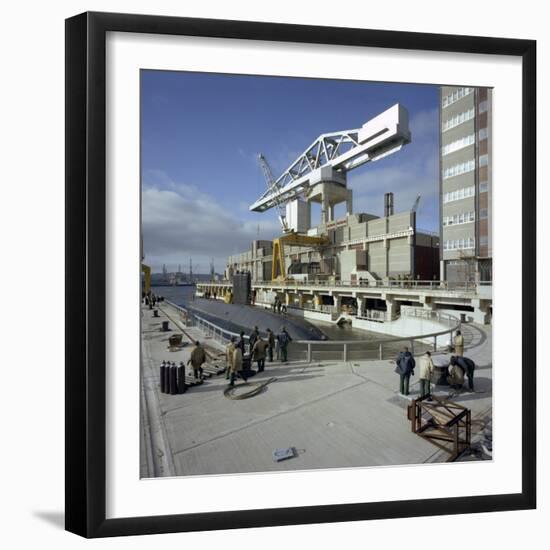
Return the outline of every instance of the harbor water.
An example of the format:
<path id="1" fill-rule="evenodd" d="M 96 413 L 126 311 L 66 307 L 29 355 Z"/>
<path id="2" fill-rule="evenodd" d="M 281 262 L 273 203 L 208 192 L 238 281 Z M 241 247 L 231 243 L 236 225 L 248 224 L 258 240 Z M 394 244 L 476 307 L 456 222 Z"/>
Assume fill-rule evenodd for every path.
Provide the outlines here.
<path id="1" fill-rule="evenodd" d="M 382 334 L 354 328 L 347 324 L 337 325 L 320 321 L 308 321 L 317 327 L 326 335 L 328 340 L 337 341 L 353 340 L 362 341 L 371 341 L 384 339 L 384 335 Z M 195 286 L 164 286 L 160 287 L 152 287 L 153 292 L 178 305 L 184 307 L 188 305 L 192 306 L 193 297 L 195 290 Z"/>

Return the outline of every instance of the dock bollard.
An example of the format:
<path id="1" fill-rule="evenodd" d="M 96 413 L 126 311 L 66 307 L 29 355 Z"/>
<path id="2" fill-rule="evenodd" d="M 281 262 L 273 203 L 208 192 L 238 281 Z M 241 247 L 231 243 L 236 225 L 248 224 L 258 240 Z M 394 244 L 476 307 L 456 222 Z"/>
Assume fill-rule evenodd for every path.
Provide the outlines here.
<path id="1" fill-rule="evenodd" d="M 158 310 L 159 309 L 154 309 L 153 312 L 153 317 L 157 317 L 157 318 L 159 317 Z"/>
<path id="2" fill-rule="evenodd" d="M 177 368 L 175 363 L 172 363 L 172 364 L 169 370 L 170 371 L 169 382 L 169 392 L 172 396 L 178 393 L 177 388 Z"/>
<path id="3" fill-rule="evenodd" d="M 180 364 L 178 368 L 178 378 L 177 382 L 178 386 L 178 393 L 181 394 L 185 393 L 187 390 L 187 386 L 185 382 L 185 367 L 183 362 L 180 362 Z"/>
<path id="4" fill-rule="evenodd" d="M 161 393 L 166 393 L 166 383 L 165 373 L 166 367 L 166 363 L 163 359 L 161 366 L 160 364 L 160 385 Z"/>
<path id="5" fill-rule="evenodd" d="M 162 324 L 162 328 L 161 330 L 165 332 L 168 331 L 169 331 L 169 321 L 163 321 Z"/>

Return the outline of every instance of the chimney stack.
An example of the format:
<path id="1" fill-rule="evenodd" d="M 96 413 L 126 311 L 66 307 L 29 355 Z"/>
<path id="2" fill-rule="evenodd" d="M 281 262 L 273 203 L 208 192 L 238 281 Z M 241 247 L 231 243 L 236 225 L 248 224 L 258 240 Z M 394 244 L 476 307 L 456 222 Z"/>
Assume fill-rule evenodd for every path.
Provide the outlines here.
<path id="1" fill-rule="evenodd" d="M 385 217 L 392 216 L 394 213 L 393 192 L 389 192 L 384 194 L 384 215 Z"/>

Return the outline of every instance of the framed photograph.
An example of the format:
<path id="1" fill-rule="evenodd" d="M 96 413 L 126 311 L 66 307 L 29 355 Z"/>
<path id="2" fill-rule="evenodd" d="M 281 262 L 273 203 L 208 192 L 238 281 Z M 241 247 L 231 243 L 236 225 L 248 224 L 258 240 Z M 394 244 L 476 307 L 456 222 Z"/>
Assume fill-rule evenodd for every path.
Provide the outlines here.
<path id="1" fill-rule="evenodd" d="M 536 42 L 528 40 L 89 12 L 66 20 L 66 529 L 86 538 L 527 509 L 536 507 L 536 394 L 535 389 L 536 287 Z"/>

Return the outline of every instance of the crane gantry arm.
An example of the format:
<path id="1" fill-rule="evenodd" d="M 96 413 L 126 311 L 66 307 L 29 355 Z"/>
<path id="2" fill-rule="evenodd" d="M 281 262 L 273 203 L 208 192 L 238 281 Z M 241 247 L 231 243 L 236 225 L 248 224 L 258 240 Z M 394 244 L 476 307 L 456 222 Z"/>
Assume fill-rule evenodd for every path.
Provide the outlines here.
<path id="1" fill-rule="evenodd" d="M 289 167 L 282 175 L 273 182 L 259 199 L 248 208 L 252 211 L 262 212 L 274 207 L 280 208 L 281 205 L 297 198 L 321 178 L 321 170 L 331 169 L 343 173 L 351 170 L 368 162 L 377 160 L 399 150 L 404 145 L 411 142 L 411 135 L 409 130 L 407 110 L 398 103 L 364 124 L 361 128 L 324 134 L 318 137 Z"/>

